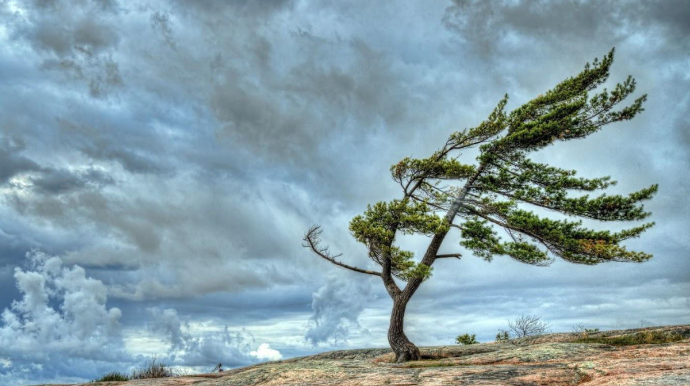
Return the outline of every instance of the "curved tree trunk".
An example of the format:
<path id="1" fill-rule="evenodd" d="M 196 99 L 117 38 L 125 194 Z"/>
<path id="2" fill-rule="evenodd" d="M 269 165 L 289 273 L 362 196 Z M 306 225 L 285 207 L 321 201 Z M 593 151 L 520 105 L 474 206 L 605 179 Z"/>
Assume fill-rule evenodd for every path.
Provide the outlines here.
<path id="1" fill-rule="evenodd" d="M 393 301 L 393 306 L 388 333 L 388 339 L 391 347 L 395 354 L 395 361 L 398 363 L 421 359 L 421 355 L 419 349 L 411 342 L 407 338 L 403 330 L 405 312 L 409 297 L 405 297 L 401 295 L 394 298 Z"/>

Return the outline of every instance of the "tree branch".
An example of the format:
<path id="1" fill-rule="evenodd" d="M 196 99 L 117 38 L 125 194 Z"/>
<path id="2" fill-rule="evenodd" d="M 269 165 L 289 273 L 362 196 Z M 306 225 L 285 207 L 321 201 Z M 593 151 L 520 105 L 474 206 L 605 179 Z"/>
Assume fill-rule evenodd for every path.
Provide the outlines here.
<path id="1" fill-rule="evenodd" d="M 464 186 L 450 206 L 444 218 L 445 223 L 450 226 L 462 206 L 471 186 L 482 173 L 487 166 L 485 162 L 481 162 L 474 175 L 468 179 Z M 443 232 L 434 235 L 422 259 L 421 263 L 431 267 L 433 263 L 436 259 L 437 253 L 448 231 Z M 424 280 L 420 278 L 411 278 L 408 282 L 403 291 L 404 296 L 409 298 L 414 294 Z"/>
<path id="2" fill-rule="evenodd" d="M 436 258 L 455 258 L 459 259 L 462 257 L 461 254 L 457 253 L 459 254 L 442 254 L 436 255 Z"/>
<path id="3" fill-rule="evenodd" d="M 532 238 L 542 244 L 548 251 L 557 256 L 562 256 L 562 253 L 559 247 L 558 247 L 542 237 L 532 232 L 526 230 L 511 226 L 506 223 L 497 220 L 490 217 L 487 213 L 483 213 L 467 205 L 463 205 L 474 214 L 505 229 L 507 231 L 515 231 L 526 235 Z"/>
<path id="4" fill-rule="evenodd" d="M 307 243 L 302 245 L 303 247 L 310 248 L 315 254 L 332 263 L 339 266 L 356 272 L 378 276 L 380 277 L 382 273 L 363 269 L 345 264 L 335 259 L 343 254 L 331 255 L 328 250 L 328 247 L 323 248 L 319 247 L 320 241 L 319 237 L 322 231 L 320 227 L 315 225 L 310 228 L 303 239 Z"/>

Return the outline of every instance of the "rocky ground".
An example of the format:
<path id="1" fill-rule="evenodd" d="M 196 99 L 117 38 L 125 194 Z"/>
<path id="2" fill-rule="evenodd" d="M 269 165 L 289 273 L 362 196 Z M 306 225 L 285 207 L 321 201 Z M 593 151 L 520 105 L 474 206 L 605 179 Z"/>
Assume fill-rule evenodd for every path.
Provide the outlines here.
<path id="1" fill-rule="evenodd" d="M 367 349 L 330 352 L 312 356 L 267 363 L 218 373 L 173 378 L 99 383 L 104 386 L 124 385 L 129 386 L 158 385 L 162 386 L 185 385 L 205 386 L 294 385 L 465 385 L 513 385 L 517 386 L 540 385 L 556 386 L 561 385 L 690 385 L 690 325 L 587 333 L 551 334 L 536 338 L 505 342 L 460 346 L 428 347 L 422 349 L 424 360 L 402 364 L 391 363 L 392 355 L 388 349 Z"/>

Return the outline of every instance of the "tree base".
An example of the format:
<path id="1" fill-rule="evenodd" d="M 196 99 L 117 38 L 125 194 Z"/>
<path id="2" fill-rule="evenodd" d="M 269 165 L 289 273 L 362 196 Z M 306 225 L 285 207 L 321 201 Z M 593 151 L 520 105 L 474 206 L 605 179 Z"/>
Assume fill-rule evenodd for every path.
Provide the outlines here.
<path id="1" fill-rule="evenodd" d="M 411 361 L 416 361 L 421 359 L 421 354 L 419 350 L 414 344 L 410 343 L 399 348 L 393 348 L 395 355 L 395 363 L 401 363 Z"/>

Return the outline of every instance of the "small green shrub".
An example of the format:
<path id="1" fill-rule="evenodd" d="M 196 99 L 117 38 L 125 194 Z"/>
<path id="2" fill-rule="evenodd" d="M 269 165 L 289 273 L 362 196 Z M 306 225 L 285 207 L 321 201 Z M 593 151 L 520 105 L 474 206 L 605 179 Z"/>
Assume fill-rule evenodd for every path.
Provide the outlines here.
<path id="1" fill-rule="evenodd" d="M 164 363 L 158 362 L 157 358 L 153 357 L 149 362 L 144 365 L 144 367 L 133 371 L 130 379 L 138 379 L 161 378 L 170 377 L 174 376 L 174 375 L 171 369 L 167 367 Z"/>
<path id="2" fill-rule="evenodd" d="M 122 373 L 116 372 L 111 372 L 104 375 L 100 378 L 93 381 L 94 382 L 101 382 L 120 381 L 126 381 L 130 380 L 128 376 Z"/>
<path id="3" fill-rule="evenodd" d="M 456 337 L 456 343 L 459 344 L 466 345 L 477 344 L 480 343 L 475 340 L 476 335 L 474 334 L 471 335 L 467 334 L 463 334 L 465 335 L 460 335 Z"/>
<path id="4" fill-rule="evenodd" d="M 499 331 L 496 336 L 495 340 L 498 342 L 504 341 L 508 341 L 510 339 L 510 335 L 508 331 L 503 330 L 499 330 Z"/>
<path id="5" fill-rule="evenodd" d="M 584 332 L 587 333 L 599 332 L 599 328 L 595 328 L 591 329 L 586 328 L 585 327 Z"/>

